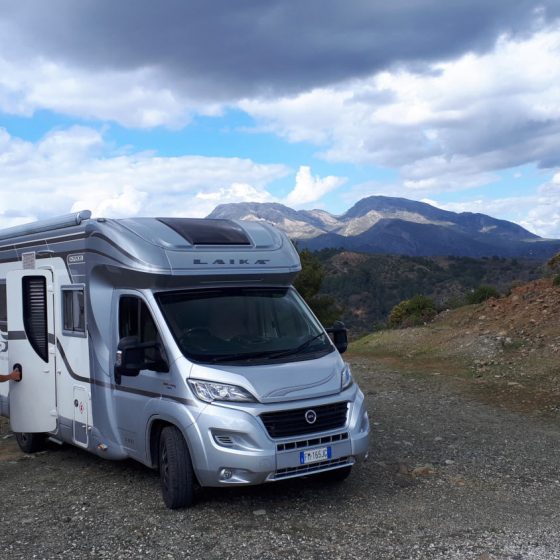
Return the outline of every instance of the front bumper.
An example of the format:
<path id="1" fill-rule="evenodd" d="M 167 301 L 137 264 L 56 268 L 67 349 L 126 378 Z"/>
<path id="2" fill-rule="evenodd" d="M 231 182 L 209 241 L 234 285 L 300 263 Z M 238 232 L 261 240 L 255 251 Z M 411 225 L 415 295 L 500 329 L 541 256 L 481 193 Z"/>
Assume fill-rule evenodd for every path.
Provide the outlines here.
<path id="1" fill-rule="evenodd" d="M 258 415 L 264 412 L 270 412 L 271 405 L 237 405 L 213 404 L 207 406 L 186 433 L 193 460 L 193 466 L 200 484 L 207 486 L 252 485 L 327 471 L 353 465 L 367 456 L 369 441 L 369 421 L 363 395 L 355 385 L 342 393 L 328 399 L 306 400 L 304 406 L 311 408 L 334 402 L 348 401 L 348 410 L 346 424 L 338 429 L 295 437 L 271 438 Z M 327 459 L 302 465 L 301 453 L 311 450 L 329 448 L 330 454 Z M 275 405 L 274 410 L 303 407 L 300 401 Z"/>

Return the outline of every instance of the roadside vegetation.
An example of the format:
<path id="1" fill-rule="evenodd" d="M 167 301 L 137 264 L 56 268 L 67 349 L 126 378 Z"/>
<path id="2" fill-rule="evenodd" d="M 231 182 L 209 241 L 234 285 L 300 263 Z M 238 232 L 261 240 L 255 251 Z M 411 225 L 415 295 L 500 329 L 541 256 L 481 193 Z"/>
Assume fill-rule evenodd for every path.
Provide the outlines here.
<path id="1" fill-rule="evenodd" d="M 429 322 L 436 316 L 437 312 L 435 304 L 432 299 L 422 295 L 417 295 L 412 298 L 401 302 L 394 307 L 389 314 L 388 325 L 391 328 L 405 328 L 415 326 L 423 325 Z"/>
<path id="2" fill-rule="evenodd" d="M 496 297 L 494 291 L 499 295 L 506 295 L 512 287 L 540 278 L 547 272 L 546 263 L 541 261 L 495 257 L 479 259 L 464 257 L 410 257 L 395 255 L 375 255 L 328 249 L 310 254 L 322 265 L 324 274 L 318 295 L 331 297 L 340 311 L 340 318 L 349 328 L 350 336 L 355 339 L 360 336 L 387 327 L 391 311 L 402 302 L 421 296 L 431 299 L 434 303 L 436 311 L 459 308 L 470 303 L 471 297 L 483 301 L 488 297 Z"/>
<path id="3" fill-rule="evenodd" d="M 509 291 L 501 296 L 489 286 L 481 286 L 471 294 L 470 303 L 454 309 L 443 310 L 420 326 L 417 320 L 425 306 L 411 305 L 411 301 L 422 302 L 429 308 L 426 298 L 417 297 L 400 303 L 390 312 L 389 324 L 400 328 L 379 330 L 354 341 L 349 348 L 352 353 L 365 356 L 390 368 L 414 375 L 433 376 L 460 384 L 465 390 L 497 405 L 538 415 L 557 416 L 560 412 L 560 317 L 557 311 L 560 307 L 560 286 L 556 269 L 560 264 L 560 255 L 550 261 L 544 270 L 547 277 L 513 286 Z"/>

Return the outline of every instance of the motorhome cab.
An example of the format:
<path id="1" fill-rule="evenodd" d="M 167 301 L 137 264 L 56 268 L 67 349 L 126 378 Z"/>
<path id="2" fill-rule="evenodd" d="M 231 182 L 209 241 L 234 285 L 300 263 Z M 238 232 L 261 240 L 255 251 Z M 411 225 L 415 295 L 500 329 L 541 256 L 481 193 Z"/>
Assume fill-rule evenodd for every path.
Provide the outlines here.
<path id="1" fill-rule="evenodd" d="M 22 381 L 0 384 L 0 414 L 8 416 L 20 447 L 28 453 L 38 449 L 45 438 L 70 443 L 110 459 L 133 458 L 160 472 L 164 502 L 171 509 L 192 504 L 194 486 L 251 485 L 314 474 L 330 479 L 345 479 L 355 462 L 367 456 L 369 424 L 363 395 L 340 355 L 346 348 L 346 332 L 342 326 L 332 329 L 334 343 L 291 284 L 300 267 L 299 256 L 285 235 L 264 223 L 175 218 L 93 219 L 88 211 L 0 231 L 0 371 L 7 374 L 16 363 L 21 365 Z"/>

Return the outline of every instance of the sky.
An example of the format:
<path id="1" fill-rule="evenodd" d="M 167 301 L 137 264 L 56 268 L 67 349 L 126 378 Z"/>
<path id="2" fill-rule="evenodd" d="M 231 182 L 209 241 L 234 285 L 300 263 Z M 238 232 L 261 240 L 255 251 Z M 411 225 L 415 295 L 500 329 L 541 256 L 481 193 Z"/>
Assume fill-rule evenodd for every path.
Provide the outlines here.
<path id="1" fill-rule="evenodd" d="M 79 0 L 0 0 L 0 228 L 89 208 L 95 216 L 207 216 L 218 204 L 236 202 L 278 202 L 296 209 L 320 208 L 340 216 L 362 197 L 376 195 L 396 196 L 426 202 L 447 210 L 479 212 L 515 222 L 543 237 L 560 238 L 560 1 L 458 0 L 345 0 Z"/>

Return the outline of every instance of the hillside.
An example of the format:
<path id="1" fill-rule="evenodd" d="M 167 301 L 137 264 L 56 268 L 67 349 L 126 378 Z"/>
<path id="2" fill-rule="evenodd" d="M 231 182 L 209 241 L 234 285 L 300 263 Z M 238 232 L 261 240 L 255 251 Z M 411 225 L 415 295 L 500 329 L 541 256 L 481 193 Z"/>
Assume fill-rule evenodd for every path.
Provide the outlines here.
<path id="1" fill-rule="evenodd" d="M 458 213 L 442 210 L 425 203 L 402 198 L 381 196 L 369 196 L 359 201 L 342 215 L 336 216 L 322 210 L 298 211 L 278 203 L 238 203 L 218 205 L 207 218 L 261 221 L 269 222 L 285 232 L 303 248 L 314 250 L 333 248 L 369 253 L 396 254 L 414 256 L 439 256 L 443 255 L 466 256 L 475 258 L 496 256 L 507 257 L 548 258 L 560 250 L 560 240 L 546 240 L 509 221 L 497 219 L 484 214 L 466 212 Z"/>
<path id="2" fill-rule="evenodd" d="M 376 325 L 385 321 L 392 308 L 401 301 L 419 294 L 433 298 L 439 308 L 454 307 L 462 303 L 467 293 L 482 285 L 492 285 L 502 293 L 507 292 L 514 283 L 526 282 L 542 276 L 542 264 L 532 260 L 497 258 L 475 259 L 464 257 L 413 257 L 390 255 L 372 255 L 342 251 L 322 251 L 315 254 L 322 262 L 326 275 L 323 281 L 321 292 L 333 297 L 343 312 L 342 319 L 350 329 L 353 337 L 372 331 Z"/>
<path id="3" fill-rule="evenodd" d="M 451 377 L 467 385 L 468 390 L 487 400 L 492 400 L 506 407 L 544 414 L 557 414 L 560 410 L 560 315 L 557 311 L 560 307 L 560 287 L 552 285 L 551 279 L 540 279 L 514 288 L 507 297 L 489 300 L 482 304 L 464 307 L 441 313 L 432 324 L 422 327 L 399 330 L 385 330 L 367 336 L 350 345 L 353 352 L 370 356 L 390 367 L 394 367 L 417 374 Z"/>

